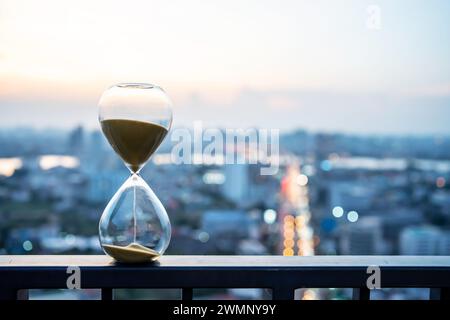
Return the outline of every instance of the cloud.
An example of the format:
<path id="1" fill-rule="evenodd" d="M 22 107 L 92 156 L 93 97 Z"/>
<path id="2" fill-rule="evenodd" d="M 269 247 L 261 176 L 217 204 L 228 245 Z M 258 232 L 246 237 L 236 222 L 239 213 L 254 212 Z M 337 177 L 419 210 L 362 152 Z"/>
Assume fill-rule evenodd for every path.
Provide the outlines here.
<path id="1" fill-rule="evenodd" d="M 444 84 L 440 84 L 429 86 L 416 90 L 416 94 L 426 96 L 439 96 L 441 97 L 450 96 L 450 83 L 442 83 Z"/>
<path id="2" fill-rule="evenodd" d="M 396 94 L 384 93 L 347 93 L 319 90 L 315 91 L 295 90 L 264 90 L 242 89 L 229 104 L 223 105 L 218 108 L 213 104 L 205 104 L 193 106 L 188 115 L 183 113 L 174 115 L 187 125 L 194 118 L 216 126 L 241 127 L 255 126 L 288 130 L 299 128 L 304 128 L 317 131 L 331 131 L 384 134 L 388 133 L 413 134 L 438 133 L 450 133 L 447 121 L 450 117 L 450 96 L 400 96 Z"/>
<path id="3" fill-rule="evenodd" d="M 243 128 L 254 127 L 290 130 L 301 128 L 316 131 L 366 133 L 387 134 L 428 134 L 437 133 L 450 134 L 448 123 L 450 116 L 450 95 L 403 95 L 384 93 L 363 93 L 335 92 L 324 90 L 309 91 L 305 90 L 269 90 L 245 88 L 234 92 L 215 94 L 206 89 L 198 90 L 191 94 L 174 94 L 174 126 L 192 126 L 193 122 L 200 120 L 207 126 L 227 128 Z M 96 103 L 97 97 L 84 100 L 75 100 L 70 97 L 55 99 L 34 98 L 30 99 L 11 97 L 0 97 L 0 126 L 30 125 L 44 127 L 70 127 L 81 123 L 92 128 L 98 128 Z"/>

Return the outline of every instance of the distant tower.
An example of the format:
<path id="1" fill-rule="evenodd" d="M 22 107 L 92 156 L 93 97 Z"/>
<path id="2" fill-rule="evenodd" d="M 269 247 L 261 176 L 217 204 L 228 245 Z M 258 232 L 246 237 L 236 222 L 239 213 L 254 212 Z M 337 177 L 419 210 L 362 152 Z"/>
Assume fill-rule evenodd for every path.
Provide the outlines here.
<path id="1" fill-rule="evenodd" d="M 408 227 L 404 229 L 401 233 L 400 238 L 400 253 L 403 255 L 434 255 L 438 254 L 439 247 L 441 246 L 442 236 L 441 231 L 434 227 L 430 226 L 421 226 L 419 227 Z"/>
<path id="2" fill-rule="evenodd" d="M 96 131 L 92 131 L 90 135 L 89 147 L 92 151 L 97 150 L 95 151 L 102 150 L 103 150 L 105 145 L 104 142 L 104 138 L 102 134 L 99 130 L 94 130 Z"/>
<path id="3" fill-rule="evenodd" d="M 73 155 L 78 156 L 82 154 L 84 150 L 84 130 L 82 126 L 78 126 L 72 130 L 69 135 L 68 142 L 68 153 Z"/>
<path id="4" fill-rule="evenodd" d="M 439 255 L 450 255 L 450 232 L 447 230 L 442 232 L 444 233 L 442 234 L 439 246 Z"/>
<path id="5" fill-rule="evenodd" d="M 352 223 L 345 226 L 340 241 L 340 249 L 342 254 L 357 255 L 368 255 L 381 254 L 383 250 L 383 238 L 381 222 L 378 217 L 364 217 L 356 223 Z"/>
<path id="6" fill-rule="evenodd" d="M 223 185 L 223 192 L 226 198 L 238 204 L 245 204 L 248 195 L 249 181 L 249 171 L 248 164 L 226 164 L 224 167 L 225 181 Z"/>

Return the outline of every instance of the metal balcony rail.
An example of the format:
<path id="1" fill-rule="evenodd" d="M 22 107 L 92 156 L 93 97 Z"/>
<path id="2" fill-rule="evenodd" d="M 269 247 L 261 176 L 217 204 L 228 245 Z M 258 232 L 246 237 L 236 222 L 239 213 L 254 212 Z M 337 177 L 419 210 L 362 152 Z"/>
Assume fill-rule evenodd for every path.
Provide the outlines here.
<path id="1" fill-rule="evenodd" d="M 0 299 L 28 299 L 28 289 L 67 289 L 68 267 L 79 267 L 81 288 L 94 288 L 102 290 L 102 300 L 113 299 L 113 288 L 178 288 L 182 290 L 182 300 L 193 300 L 193 288 L 267 288 L 272 290 L 272 300 L 289 300 L 294 298 L 294 290 L 300 288 L 353 288 L 353 299 L 370 300 L 370 293 L 367 284 L 369 266 L 378 266 L 380 270 L 381 288 L 430 288 L 430 299 L 450 299 L 450 257 L 436 256 L 324 256 L 302 257 L 264 256 L 164 256 L 154 265 L 128 265 L 116 264 L 108 256 L 80 255 L 29 255 L 25 256 L 3 255 L 0 259 Z"/>

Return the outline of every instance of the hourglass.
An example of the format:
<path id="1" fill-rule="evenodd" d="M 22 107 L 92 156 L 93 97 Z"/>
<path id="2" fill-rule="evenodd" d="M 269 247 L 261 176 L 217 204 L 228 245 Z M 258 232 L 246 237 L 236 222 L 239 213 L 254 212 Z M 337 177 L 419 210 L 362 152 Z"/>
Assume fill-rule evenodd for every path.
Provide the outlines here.
<path id="1" fill-rule="evenodd" d="M 140 171 L 164 139 L 170 128 L 172 120 L 171 102 L 165 92 L 159 87 L 151 84 L 133 83 L 126 83 L 113 86 L 106 90 L 102 95 L 99 102 L 99 119 L 103 133 L 114 150 L 118 154 L 132 174 L 119 189 L 111 199 L 104 210 L 99 223 L 99 235 L 101 245 L 106 254 L 123 263 L 138 263 L 154 261 L 163 254 L 169 244 L 171 233 L 171 225 L 165 209 L 158 198 L 139 174 Z"/>

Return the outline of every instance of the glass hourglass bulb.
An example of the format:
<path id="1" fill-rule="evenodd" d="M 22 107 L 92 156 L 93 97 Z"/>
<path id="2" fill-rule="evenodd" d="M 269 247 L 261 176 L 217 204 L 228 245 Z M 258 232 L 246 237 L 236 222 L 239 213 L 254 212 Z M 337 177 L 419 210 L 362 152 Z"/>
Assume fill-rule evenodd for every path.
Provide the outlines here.
<path id="1" fill-rule="evenodd" d="M 113 86 L 104 92 L 99 101 L 99 119 L 103 133 L 114 150 L 121 158 L 132 174 L 119 189 L 106 206 L 99 223 L 99 234 L 101 246 L 105 252 L 119 262 L 130 263 L 149 262 L 155 260 L 164 253 L 169 243 L 171 234 L 171 225 L 164 207 L 146 182 L 140 177 L 139 172 L 164 139 L 170 128 L 172 120 L 171 102 L 165 92 L 159 87 L 151 84 L 133 83 L 126 83 Z"/>

